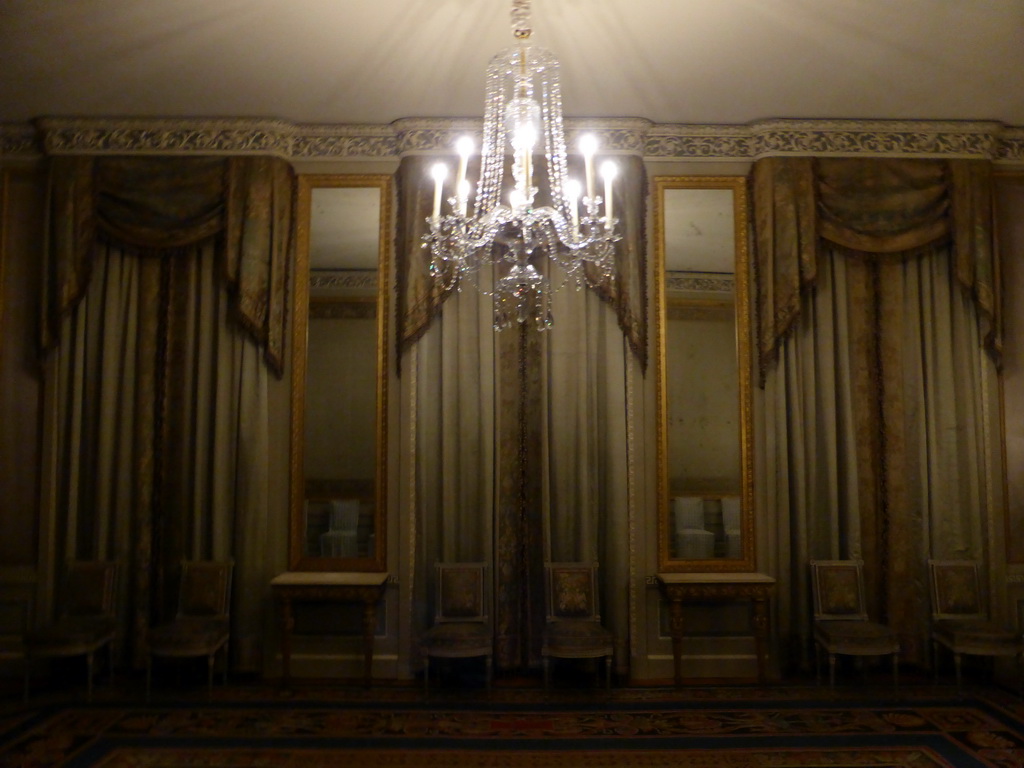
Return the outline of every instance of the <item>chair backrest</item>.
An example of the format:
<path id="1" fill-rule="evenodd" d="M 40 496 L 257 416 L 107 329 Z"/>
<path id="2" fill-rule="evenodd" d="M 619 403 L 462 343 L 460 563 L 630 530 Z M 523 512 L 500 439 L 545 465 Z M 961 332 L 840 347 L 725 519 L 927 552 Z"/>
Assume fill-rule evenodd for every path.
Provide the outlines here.
<path id="1" fill-rule="evenodd" d="M 723 527 L 727 530 L 739 529 L 741 524 L 741 498 L 734 496 L 728 496 L 721 499 Z"/>
<path id="2" fill-rule="evenodd" d="M 969 560 L 939 560 L 931 559 L 927 562 L 929 567 L 932 615 L 933 620 L 954 619 L 986 619 L 987 615 L 984 609 L 981 594 L 977 562 Z"/>
<path id="3" fill-rule="evenodd" d="M 673 510 L 675 521 L 675 528 L 677 532 L 687 529 L 704 529 L 705 525 L 704 506 L 704 498 L 700 496 L 678 496 L 673 499 Z"/>
<path id="4" fill-rule="evenodd" d="M 68 565 L 61 609 L 61 615 L 79 617 L 113 617 L 115 610 L 117 563 L 105 561 L 72 561 Z"/>
<path id="5" fill-rule="evenodd" d="M 868 619 L 865 603 L 863 573 L 863 560 L 810 560 L 815 620 L 826 620 L 864 621 Z"/>
<path id="6" fill-rule="evenodd" d="M 225 618 L 229 615 L 231 587 L 234 562 L 230 561 L 182 561 L 178 610 L 178 617 L 196 617 Z"/>
<path id="7" fill-rule="evenodd" d="M 437 595 L 435 613 L 435 622 L 487 622 L 486 599 L 486 568 L 484 563 L 438 563 L 436 567 L 437 573 Z"/>
<path id="8" fill-rule="evenodd" d="M 547 602 L 547 621 L 570 620 L 592 620 L 600 622 L 600 616 L 596 578 L 598 563 L 547 563 L 545 567 Z"/>
<path id="9" fill-rule="evenodd" d="M 329 516 L 329 529 L 333 531 L 344 531 L 355 532 L 358 528 L 360 513 L 360 503 L 358 499 L 338 499 L 330 501 Z"/>

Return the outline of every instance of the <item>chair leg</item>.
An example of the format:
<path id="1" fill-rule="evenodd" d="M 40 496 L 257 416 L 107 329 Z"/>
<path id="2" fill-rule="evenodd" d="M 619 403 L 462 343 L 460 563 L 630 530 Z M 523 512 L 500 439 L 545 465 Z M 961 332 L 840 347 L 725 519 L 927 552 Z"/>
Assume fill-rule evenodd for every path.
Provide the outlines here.
<path id="1" fill-rule="evenodd" d="M 430 681 L 430 657 L 426 656 L 424 660 L 424 685 L 425 695 L 429 697 Z"/>
<path id="2" fill-rule="evenodd" d="M 208 655 L 207 662 L 208 660 L 208 701 L 212 701 L 212 693 L 214 672 L 215 652 Z"/>
<path id="3" fill-rule="evenodd" d="M 93 694 L 94 655 L 93 651 L 86 654 L 87 680 L 87 702 L 91 703 Z"/>
<path id="4" fill-rule="evenodd" d="M 892 653 L 893 681 L 894 687 L 898 688 L 899 682 L 899 653 Z"/>
<path id="5" fill-rule="evenodd" d="M 829 684 L 830 688 L 834 688 L 835 682 L 835 674 L 836 658 L 836 654 L 832 653 L 829 653 Z"/>
<path id="6" fill-rule="evenodd" d="M 611 683 L 612 655 L 610 655 L 605 657 L 605 686 L 607 691 L 610 691 Z"/>
<path id="7" fill-rule="evenodd" d="M 492 657 L 489 653 L 485 658 L 486 691 L 490 692 L 492 687 L 493 671 L 493 664 Z"/>
<path id="8" fill-rule="evenodd" d="M 150 701 L 151 697 L 152 660 L 152 655 L 148 656 L 147 655 L 146 664 L 145 697 L 146 701 Z"/>
<path id="9" fill-rule="evenodd" d="M 955 670 L 956 684 L 956 688 L 958 695 L 961 691 L 962 683 L 962 655 L 959 653 L 955 653 L 954 656 Z"/>
<path id="10" fill-rule="evenodd" d="M 1018 696 L 1024 698 L 1024 655 L 1018 654 L 1015 658 L 1017 665 L 1018 689 Z"/>
<path id="11" fill-rule="evenodd" d="M 26 703 L 30 697 L 31 673 L 31 658 L 26 654 L 24 661 L 25 667 L 24 675 L 23 698 Z"/>
<path id="12" fill-rule="evenodd" d="M 549 687 L 550 679 L 550 656 L 544 656 L 543 661 L 544 690 L 547 691 Z"/>
<path id="13" fill-rule="evenodd" d="M 933 683 L 937 684 L 939 679 L 939 646 L 938 642 L 933 640 L 932 646 L 933 646 L 932 656 L 933 678 Z"/>
<path id="14" fill-rule="evenodd" d="M 814 643 L 815 663 L 816 684 L 821 685 L 821 646 L 816 642 Z"/>

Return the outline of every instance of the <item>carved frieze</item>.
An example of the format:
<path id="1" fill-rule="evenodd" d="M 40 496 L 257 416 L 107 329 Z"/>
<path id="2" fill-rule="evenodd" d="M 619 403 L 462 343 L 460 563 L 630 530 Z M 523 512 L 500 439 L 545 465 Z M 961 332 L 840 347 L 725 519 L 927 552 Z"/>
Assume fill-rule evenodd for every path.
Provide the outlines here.
<path id="1" fill-rule="evenodd" d="M 683 291 L 723 293 L 732 294 L 735 289 L 735 279 L 733 275 L 723 274 L 674 271 L 667 271 L 666 276 L 666 289 L 670 291 Z"/>
<path id="2" fill-rule="evenodd" d="M 315 270 L 310 273 L 310 289 L 368 289 L 375 291 L 377 287 L 378 273 L 377 269 L 357 270 Z"/>
<path id="3" fill-rule="evenodd" d="M 321 124 L 313 125 L 256 119 L 84 118 L 50 117 L 28 124 L 0 124 L 0 157 L 31 157 L 43 154 L 190 154 L 271 154 L 291 159 L 393 159 L 412 153 L 451 152 L 457 136 L 467 132 L 479 134 L 481 122 L 474 119 L 408 118 L 385 125 Z M 597 132 L 604 151 L 640 155 L 651 160 L 750 160 L 777 155 L 946 157 L 985 158 L 1002 163 L 1024 163 L 1024 129 L 995 122 L 940 121 L 768 120 L 742 125 L 704 125 L 656 124 L 641 118 L 615 118 L 565 120 L 567 143 L 571 148 L 581 131 Z"/>

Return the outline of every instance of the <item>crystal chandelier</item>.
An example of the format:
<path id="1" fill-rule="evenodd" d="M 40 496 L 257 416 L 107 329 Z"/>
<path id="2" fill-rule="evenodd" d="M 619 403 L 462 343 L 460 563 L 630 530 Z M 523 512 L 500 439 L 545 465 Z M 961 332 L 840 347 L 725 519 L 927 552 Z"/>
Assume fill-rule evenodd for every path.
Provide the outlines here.
<path id="1" fill-rule="evenodd" d="M 611 202 L 616 165 L 608 160 L 602 165 L 603 197 L 597 195 L 594 167 L 597 140 L 589 134 L 580 138 L 580 150 L 584 158 L 585 187 L 569 179 L 557 61 L 550 51 L 530 43 L 529 0 L 512 0 L 512 29 L 516 44 L 493 57 L 487 70 L 485 110 L 478 182 L 471 200 L 467 171 L 474 149 L 471 137 L 461 137 L 456 146 L 459 156 L 458 171 L 442 214 L 442 201 L 448 170 L 442 163 L 433 166 L 434 189 L 433 208 L 423 246 L 431 251 L 430 275 L 442 290 L 460 289 L 465 278 L 494 299 L 494 329 L 508 328 L 516 321 L 542 330 L 552 326 L 551 293 L 569 283 L 579 288 L 604 282 L 613 274 L 614 242 L 618 240 Z M 494 269 L 485 276 L 482 271 L 488 266 Z M 506 200 L 499 199 L 510 185 Z"/>

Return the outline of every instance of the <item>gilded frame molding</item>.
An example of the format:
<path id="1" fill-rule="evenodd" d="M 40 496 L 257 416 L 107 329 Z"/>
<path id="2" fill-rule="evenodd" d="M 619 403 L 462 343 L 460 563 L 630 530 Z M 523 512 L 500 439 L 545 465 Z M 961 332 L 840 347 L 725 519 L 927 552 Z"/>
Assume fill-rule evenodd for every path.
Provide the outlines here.
<path id="1" fill-rule="evenodd" d="M 389 370 L 388 361 L 390 277 L 393 182 L 391 175 L 299 174 L 298 179 L 295 267 L 293 282 L 292 364 L 289 529 L 289 571 L 357 571 L 382 572 L 387 570 L 387 533 L 388 483 L 387 479 Z M 304 461 L 307 328 L 311 309 L 309 270 L 310 221 L 312 191 L 317 188 L 340 188 L 344 187 L 377 188 L 380 195 L 378 239 L 377 324 L 377 371 L 374 522 L 375 550 L 372 556 L 361 558 L 337 558 L 305 555 L 303 544 L 305 536 L 305 482 Z M 352 305 L 357 299 L 313 299 L 314 303 Z"/>
<path id="2" fill-rule="evenodd" d="M 747 184 L 745 176 L 657 176 L 652 179 L 653 190 L 655 338 L 656 342 L 656 396 L 658 571 L 663 573 L 682 572 L 751 572 L 756 569 L 753 455 L 749 210 Z M 742 554 L 740 558 L 726 559 L 685 560 L 670 557 L 669 526 L 670 493 L 668 472 L 667 389 L 665 355 L 668 303 L 666 295 L 667 272 L 665 268 L 665 192 L 672 189 L 696 189 L 731 190 L 733 194 L 735 258 L 737 267 L 735 275 L 735 302 L 739 399 L 741 478 L 741 532 Z"/>

